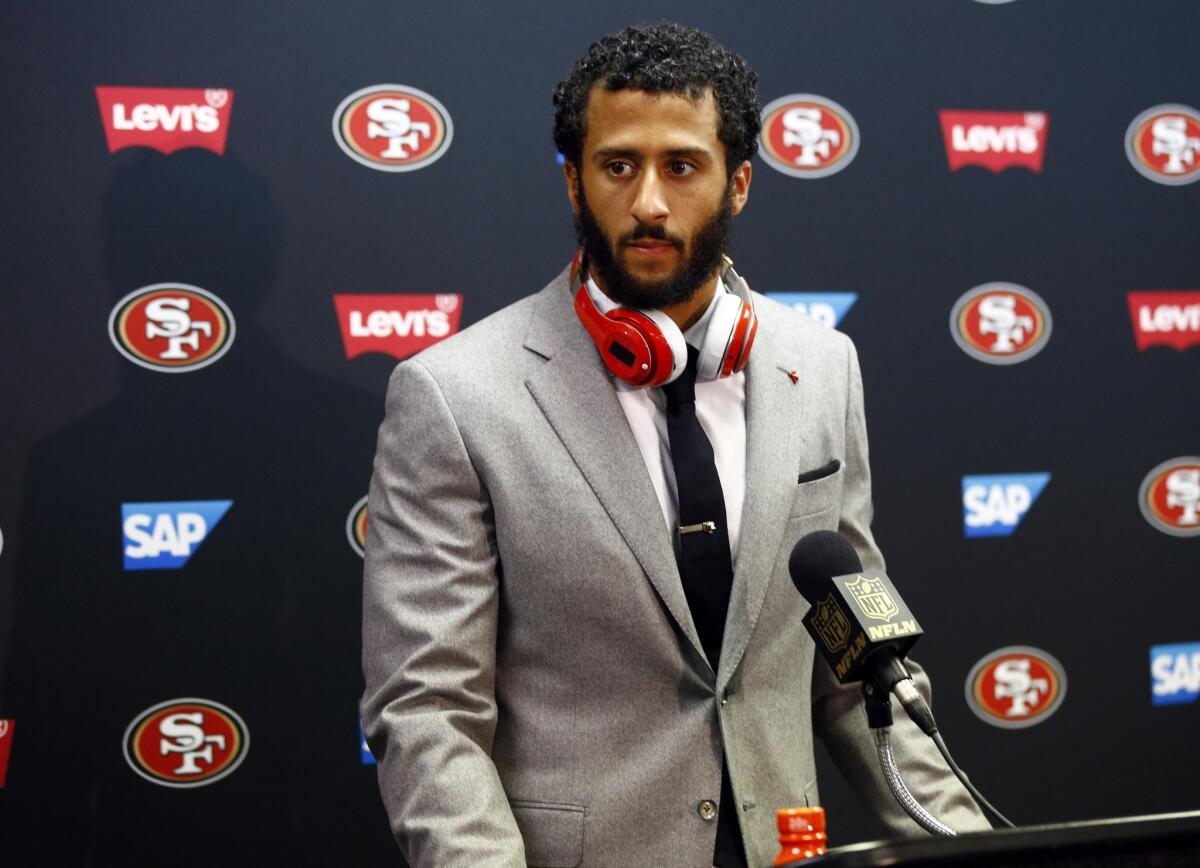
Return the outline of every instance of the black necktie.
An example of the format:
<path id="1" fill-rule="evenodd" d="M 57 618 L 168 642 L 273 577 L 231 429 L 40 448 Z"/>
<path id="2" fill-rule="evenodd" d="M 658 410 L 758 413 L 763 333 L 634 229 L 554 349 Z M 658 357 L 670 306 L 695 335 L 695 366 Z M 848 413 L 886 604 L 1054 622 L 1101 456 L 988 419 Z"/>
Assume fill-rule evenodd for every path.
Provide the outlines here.
<path id="1" fill-rule="evenodd" d="M 713 449 L 696 415 L 694 390 L 698 352 L 689 345 L 687 369 L 674 381 L 662 387 L 667 403 L 668 432 L 678 494 L 679 534 L 678 562 L 684 591 L 703 648 L 713 670 L 717 669 L 732 583 L 733 571 L 723 494 L 715 463 Z"/>
<path id="2" fill-rule="evenodd" d="M 675 381 L 662 387 L 667 403 L 668 432 L 679 503 L 679 544 L 678 563 L 684 591 L 702 646 L 715 673 L 718 665 L 733 576 L 733 569 L 723 493 L 716 467 L 713 449 L 696 415 L 694 390 L 699 352 L 688 346 L 688 367 Z M 723 763 L 720 800 L 713 863 L 720 868 L 745 867 L 744 852 L 727 765 Z"/>

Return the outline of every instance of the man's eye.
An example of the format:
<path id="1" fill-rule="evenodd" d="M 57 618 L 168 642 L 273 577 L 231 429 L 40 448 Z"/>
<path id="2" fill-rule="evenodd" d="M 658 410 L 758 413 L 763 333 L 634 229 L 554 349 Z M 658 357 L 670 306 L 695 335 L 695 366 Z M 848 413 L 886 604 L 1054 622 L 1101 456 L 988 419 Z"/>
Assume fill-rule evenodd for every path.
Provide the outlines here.
<path id="1" fill-rule="evenodd" d="M 690 174 L 695 171 L 695 167 L 689 163 L 682 161 L 675 161 L 670 164 L 670 169 L 671 173 L 677 176 L 685 176 Z"/>
<path id="2" fill-rule="evenodd" d="M 616 177 L 621 177 L 629 175 L 632 171 L 632 166 L 626 162 L 622 161 L 615 161 L 608 164 L 607 168 L 609 173 Z"/>

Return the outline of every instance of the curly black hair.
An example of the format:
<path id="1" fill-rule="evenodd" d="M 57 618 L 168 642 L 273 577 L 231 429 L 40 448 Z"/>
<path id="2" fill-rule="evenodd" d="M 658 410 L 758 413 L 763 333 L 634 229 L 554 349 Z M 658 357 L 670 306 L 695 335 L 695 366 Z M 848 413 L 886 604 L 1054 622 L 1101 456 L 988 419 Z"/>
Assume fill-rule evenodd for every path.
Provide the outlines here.
<path id="1" fill-rule="evenodd" d="M 728 50 L 704 32 L 668 21 L 629 27 L 617 34 L 607 35 L 591 45 L 586 56 L 576 62 L 567 77 L 556 86 L 553 97 L 555 107 L 554 142 L 565 159 L 578 166 L 586 127 L 586 109 L 591 88 L 598 82 L 611 91 L 634 89 L 655 93 L 677 93 L 699 100 L 711 86 L 719 115 L 718 136 L 726 150 L 726 164 L 729 174 L 757 152 L 761 111 L 756 92 L 757 76 L 738 55 Z"/>

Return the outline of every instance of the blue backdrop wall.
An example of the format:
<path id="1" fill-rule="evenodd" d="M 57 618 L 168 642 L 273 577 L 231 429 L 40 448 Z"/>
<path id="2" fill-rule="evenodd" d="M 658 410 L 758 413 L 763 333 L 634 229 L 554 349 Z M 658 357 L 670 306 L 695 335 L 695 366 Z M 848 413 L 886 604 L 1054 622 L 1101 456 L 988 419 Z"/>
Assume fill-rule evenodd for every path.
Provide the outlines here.
<path id="1" fill-rule="evenodd" d="M 552 87 L 595 37 L 637 21 L 669 17 L 713 32 L 758 71 L 771 144 L 755 162 L 750 206 L 736 222 L 733 256 L 756 290 L 787 297 L 854 338 L 861 354 L 872 446 L 878 536 L 892 575 L 928 633 L 916 654 L 933 674 L 938 718 L 960 762 L 995 803 L 1021 823 L 1196 808 L 1200 457 L 1199 351 L 1200 62 L 1193 43 L 1200 14 L 1190 0 L 1095 4 L 1079 0 L 805 3 L 362 3 L 6 4 L 0 15 L 5 158 L 0 163 L 0 419 L 0 827 L 0 848 L 13 864 L 399 864 L 357 728 L 362 506 L 387 377 L 396 360 L 539 288 L 570 259 L 574 235 L 550 132 Z M 824 765 L 822 785 L 834 843 L 873 838 L 879 831 Z"/>

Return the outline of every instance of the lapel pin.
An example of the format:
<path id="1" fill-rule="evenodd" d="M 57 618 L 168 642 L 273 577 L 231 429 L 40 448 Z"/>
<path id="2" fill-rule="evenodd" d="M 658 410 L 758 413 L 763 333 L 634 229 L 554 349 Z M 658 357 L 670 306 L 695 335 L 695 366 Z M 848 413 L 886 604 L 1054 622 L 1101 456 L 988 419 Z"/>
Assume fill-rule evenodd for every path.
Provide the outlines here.
<path id="1" fill-rule="evenodd" d="M 797 384 L 799 379 L 798 373 L 794 370 L 788 370 L 779 365 L 779 370 L 784 371 L 791 380 L 793 384 Z"/>

